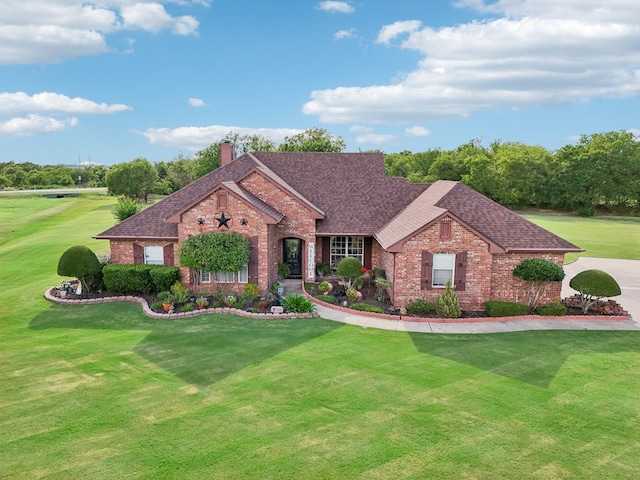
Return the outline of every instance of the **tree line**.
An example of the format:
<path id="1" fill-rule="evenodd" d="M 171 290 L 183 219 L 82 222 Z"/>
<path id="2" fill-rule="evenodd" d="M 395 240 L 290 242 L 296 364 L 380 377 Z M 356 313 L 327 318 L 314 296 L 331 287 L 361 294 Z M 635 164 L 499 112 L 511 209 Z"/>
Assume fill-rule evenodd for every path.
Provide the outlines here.
<path id="1" fill-rule="evenodd" d="M 495 141 L 486 147 L 477 139 L 451 150 L 433 149 L 416 153 L 406 151 L 383 155 L 388 175 L 405 177 L 412 182 L 430 183 L 439 179 L 460 181 L 504 206 L 515 209 L 535 208 L 559 210 L 593 216 L 598 210 L 627 215 L 640 215 L 640 141 L 627 131 L 583 135 L 575 145 L 567 145 L 552 153 L 541 146 L 530 146 L 520 143 Z M 219 144 L 215 143 L 189 157 L 181 154 L 171 160 L 152 163 L 142 157 L 109 167 L 93 166 L 74 168 L 63 166 L 41 166 L 31 163 L 0 163 L 0 188 L 33 188 L 81 186 L 108 187 L 111 194 L 145 202 L 150 194 L 168 195 L 218 167 L 220 163 Z M 253 151 L 309 151 L 342 152 L 346 147 L 344 140 L 321 128 L 312 128 L 288 138 L 277 147 L 271 139 L 258 135 L 241 135 L 230 133 L 222 140 L 234 143 L 238 155 Z"/>

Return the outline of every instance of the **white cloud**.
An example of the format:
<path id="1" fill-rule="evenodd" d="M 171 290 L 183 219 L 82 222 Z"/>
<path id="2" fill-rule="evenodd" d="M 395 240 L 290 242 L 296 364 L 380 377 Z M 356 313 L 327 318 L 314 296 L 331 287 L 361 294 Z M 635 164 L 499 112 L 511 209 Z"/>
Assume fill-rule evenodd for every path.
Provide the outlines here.
<path id="1" fill-rule="evenodd" d="M 76 117 L 72 117 L 61 120 L 50 117 L 31 114 L 24 117 L 20 117 L 12 118 L 4 122 L 0 122 L 0 136 L 24 137 L 31 136 L 36 134 L 53 133 L 59 132 L 65 130 L 69 127 L 77 126 L 79 122 Z"/>
<path id="2" fill-rule="evenodd" d="M 357 30 L 353 28 L 346 30 L 341 30 L 335 33 L 334 35 L 334 39 L 339 40 L 344 39 L 355 38 L 357 35 Z"/>
<path id="3" fill-rule="evenodd" d="M 635 139 L 640 140 L 640 129 L 636 128 L 633 128 L 626 130 L 633 135 Z"/>
<path id="4" fill-rule="evenodd" d="M 370 127 L 365 126 L 361 125 L 355 125 L 351 127 L 350 126 L 349 131 L 355 133 L 368 133 L 373 131 L 374 130 Z"/>
<path id="5" fill-rule="evenodd" d="M 5 116 L 17 114 L 38 112 L 52 114 L 108 114 L 132 109 L 131 107 L 123 104 L 113 104 L 99 103 L 79 97 L 71 98 L 65 95 L 51 92 L 44 92 L 32 95 L 29 95 L 24 92 L 2 92 L 0 95 L 0 115 Z"/>
<path id="6" fill-rule="evenodd" d="M 166 30 L 178 35 L 197 35 L 198 21 L 192 15 L 174 16 L 165 11 L 164 3 L 173 3 L 169 0 L 95 0 L 89 4 L 80 0 L 3 0 L 0 4 L 0 64 L 53 63 L 80 56 L 105 53 L 110 50 L 105 39 L 108 34 L 121 30 L 141 30 L 156 33 Z M 185 7 L 197 4 L 207 6 L 211 3 L 207 0 L 179 1 Z M 131 53 L 130 47 L 124 53 Z"/>
<path id="7" fill-rule="evenodd" d="M 202 127 L 180 127 L 172 129 L 168 128 L 150 128 L 143 132 L 133 132 L 145 136 L 151 144 L 175 147 L 193 151 L 197 151 L 223 139 L 231 132 L 241 136 L 248 135 L 259 135 L 270 139 L 277 144 L 282 142 L 286 138 L 303 132 L 297 129 L 273 128 L 250 128 L 234 126 L 213 125 Z"/>
<path id="8" fill-rule="evenodd" d="M 338 1 L 324 1 L 320 2 L 316 8 L 334 13 L 347 13 L 345 14 L 353 13 L 356 9 L 346 2 Z"/>
<path id="9" fill-rule="evenodd" d="M 430 135 L 431 132 L 426 128 L 421 126 L 415 126 L 410 128 L 406 128 L 405 131 L 406 135 L 410 137 L 422 137 Z"/>
<path id="10" fill-rule="evenodd" d="M 202 107 L 206 106 L 205 102 L 202 99 L 190 97 L 188 100 L 188 104 L 193 107 Z"/>
<path id="11" fill-rule="evenodd" d="M 376 43 L 388 44 L 392 40 L 404 33 L 412 33 L 419 29 L 422 25 L 422 22 L 418 20 L 412 20 L 408 21 L 397 21 L 390 25 L 383 26 L 378 35 Z"/>
<path id="12" fill-rule="evenodd" d="M 424 56 L 413 70 L 392 80 L 386 85 L 343 87 L 314 91 L 302 110 L 305 114 L 318 116 L 320 121 L 330 123 L 408 123 L 451 118 L 465 118 L 477 111 L 497 108 L 518 109 L 588 101 L 600 97 L 622 97 L 638 95 L 640 91 L 640 13 L 636 0 L 615 0 L 611 2 L 566 0 L 502 0 L 491 3 L 481 1 L 463 0 L 457 5 L 490 11 L 503 17 L 436 29 L 422 26 L 421 20 L 396 22 L 381 28 L 376 43 L 419 52 Z"/>
<path id="13" fill-rule="evenodd" d="M 355 140 L 359 144 L 386 144 L 391 143 L 397 139 L 394 135 L 386 134 L 380 134 L 370 133 L 357 136 Z"/>
<path id="14" fill-rule="evenodd" d="M 4 119 L 0 124 L 0 135 L 22 137 L 38 134 L 59 132 L 79 124 L 77 117 L 56 118 L 56 116 L 91 114 L 108 114 L 131 110 L 129 106 L 122 104 L 113 104 L 99 103 L 79 97 L 71 98 L 65 95 L 49 92 L 45 92 L 29 95 L 24 92 L 0 92 L 0 118 Z"/>

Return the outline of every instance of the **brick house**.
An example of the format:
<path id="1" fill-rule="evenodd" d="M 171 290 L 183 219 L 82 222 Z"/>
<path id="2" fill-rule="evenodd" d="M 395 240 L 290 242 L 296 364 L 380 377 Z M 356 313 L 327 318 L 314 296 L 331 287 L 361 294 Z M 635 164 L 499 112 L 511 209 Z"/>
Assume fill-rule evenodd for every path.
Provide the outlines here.
<path id="1" fill-rule="evenodd" d="M 215 232 L 236 232 L 248 238 L 251 252 L 249 263 L 238 273 L 202 272 L 181 268 L 182 281 L 194 291 L 212 291 L 216 288 L 230 288 L 246 283 L 256 283 L 263 294 L 277 278 L 277 262 L 289 263 L 292 278 L 315 281 L 315 264 L 321 261 L 334 265 L 345 256 L 357 256 L 367 268 L 382 267 L 392 284 L 389 294 L 394 306 L 405 306 L 411 299 L 422 298 L 432 301 L 440 294 L 447 280 L 452 280 L 464 309 L 482 309 L 486 300 L 526 301 L 525 284 L 510 273 L 525 258 L 544 258 L 562 266 L 565 253 L 583 251 L 574 245 L 543 229 L 458 182 L 438 181 L 432 184 L 413 184 L 403 178 L 386 176 L 381 153 L 343 153 L 257 152 L 234 158 L 232 144 L 222 142 L 220 146 L 221 166 L 159 202 L 94 237 L 110 240 L 112 263 L 149 263 L 178 265 L 178 244 L 191 235 Z M 544 303 L 560 299 L 560 284 L 548 290 Z"/>

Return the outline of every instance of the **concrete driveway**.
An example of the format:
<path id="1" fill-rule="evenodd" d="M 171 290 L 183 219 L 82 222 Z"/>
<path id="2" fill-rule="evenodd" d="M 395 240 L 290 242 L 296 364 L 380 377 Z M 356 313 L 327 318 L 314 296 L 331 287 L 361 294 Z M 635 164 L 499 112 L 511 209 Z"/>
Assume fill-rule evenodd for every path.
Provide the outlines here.
<path id="1" fill-rule="evenodd" d="M 640 260 L 632 260 L 610 259 L 586 257 L 579 257 L 577 261 L 571 264 L 563 266 L 566 276 L 563 282 L 562 293 L 562 299 L 578 293 L 569 286 L 570 280 L 577 274 L 585 270 L 596 269 L 604 271 L 611 275 L 618 283 L 621 287 L 622 295 L 612 298 L 630 313 L 635 323 L 640 327 Z"/>

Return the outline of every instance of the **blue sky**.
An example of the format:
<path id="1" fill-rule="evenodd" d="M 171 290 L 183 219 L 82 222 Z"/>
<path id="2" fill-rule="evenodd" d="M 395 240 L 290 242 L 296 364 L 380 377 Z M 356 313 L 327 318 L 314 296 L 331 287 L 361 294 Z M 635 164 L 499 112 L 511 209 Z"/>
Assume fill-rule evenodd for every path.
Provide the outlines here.
<path id="1" fill-rule="evenodd" d="M 230 131 L 243 135 L 257 133 L 276 141 L 311 127 L 324 128 L 347 141 L 347 151 L 378 149 L 387 153 L 409 150 L 415 152 L 435 148 L 450 149 L 474 139 L 521 142 L 554 150 L 574 141 L 581 135 L 624 129 L 640 135 L 640 12 L 636 0 L 420 0 L 278 1 L 214 0 L 3 0 L 0 5 L 0 160 L 44 164 L 92 162 L 110 165 L 143 156 L 152 161 L 170 160 L 180 154 L 189 155 L 218 141 Z"/>

